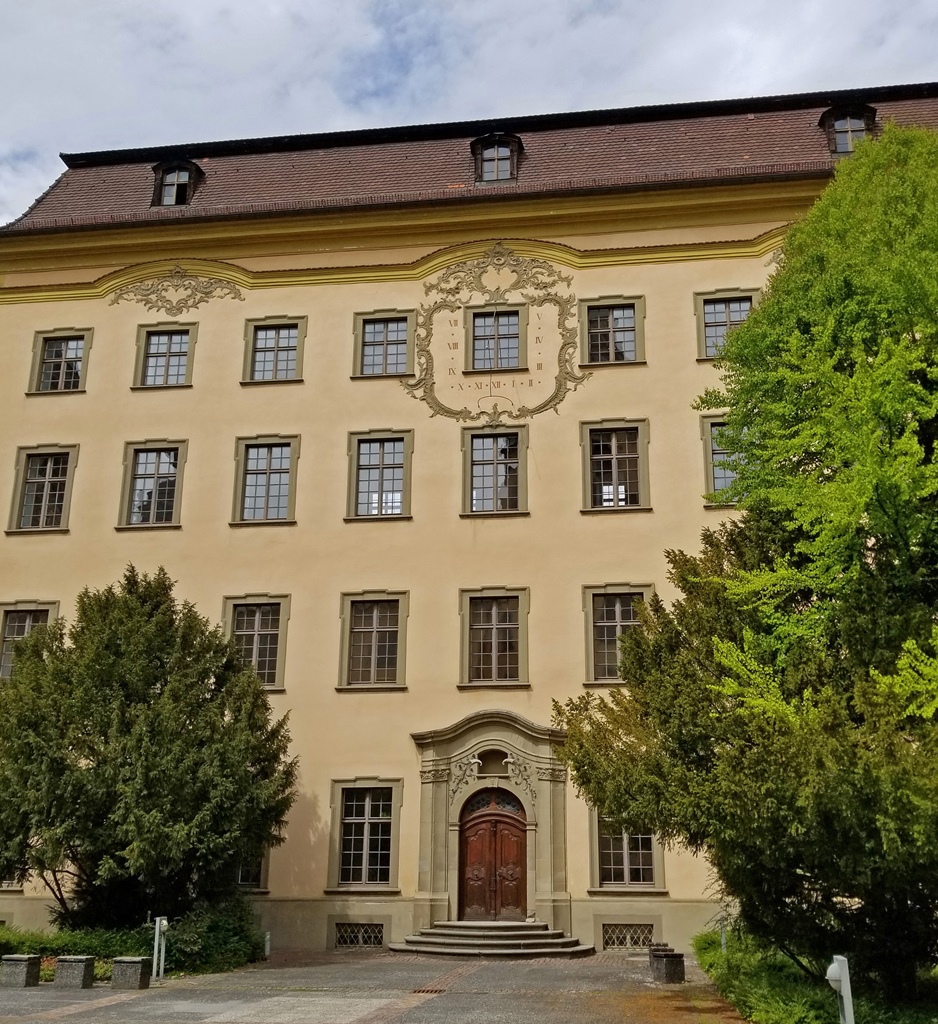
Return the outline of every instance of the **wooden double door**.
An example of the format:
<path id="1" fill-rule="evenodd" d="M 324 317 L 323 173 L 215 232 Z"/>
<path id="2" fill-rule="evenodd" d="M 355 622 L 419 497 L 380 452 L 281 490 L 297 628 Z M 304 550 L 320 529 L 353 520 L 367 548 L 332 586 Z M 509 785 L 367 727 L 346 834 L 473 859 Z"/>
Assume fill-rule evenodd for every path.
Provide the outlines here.
<path id="1" fill-rule="evenodd" d="M 491 789 L 477 792 L 466 803 L 460 816 L 460 895 L 459 916 L 461 920 L 521 921 L 526 918 L 526 819 L 522 803 L 506 790 Z"/>

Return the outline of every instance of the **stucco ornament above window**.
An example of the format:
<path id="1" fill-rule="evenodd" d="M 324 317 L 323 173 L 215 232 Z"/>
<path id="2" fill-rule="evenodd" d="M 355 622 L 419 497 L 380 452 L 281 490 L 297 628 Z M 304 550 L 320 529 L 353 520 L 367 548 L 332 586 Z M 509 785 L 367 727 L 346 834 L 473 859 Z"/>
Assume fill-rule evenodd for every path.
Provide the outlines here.
<path id="1" fill-rule="evenodd" d="M 417 379 L 400 383 L 410 396 L 426 403 L 432 414 L 492 429 L 525 420 L 549 410 L 556 410 L 568 393 L 583 384 L 592 374 L 577 372 L 578 316 L 576 296 L 571 292 L 572 279 L 547 260 L 522 256 L 499 241 L 481 255 L 454 264 L 424 283 L 428 300 L 416 309 L 415 356 Z"/>
<path id="2" fill-rule="evenodd" d="M 219 278 L 198 276 L 187 272 L 183 267 L 176 265 L 171 272 L 117 288 L 110 301 L 110 306 L 126 300 L 143 304 L 147 310 L 163 312 L 169 316 L 179 316 L 214 298 L 229 298 L 244 302 L 244 298 L 238 286 Z"/>

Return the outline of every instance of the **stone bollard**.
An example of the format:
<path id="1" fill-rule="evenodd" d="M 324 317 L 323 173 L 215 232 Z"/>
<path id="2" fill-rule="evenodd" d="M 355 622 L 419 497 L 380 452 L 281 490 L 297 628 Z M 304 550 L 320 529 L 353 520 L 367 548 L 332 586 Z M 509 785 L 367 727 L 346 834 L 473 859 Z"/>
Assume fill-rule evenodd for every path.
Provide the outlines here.
<path id="1" fill-rule="evenodd" d="M 656 951 L 653 955 L 653 980 L 665 984 L 678 984 L 685 982 L 685 973 L 684 954 L 676 952 Z"/>
<path id="2" fill-rule="evenodd" d="M 666 952 L 674 952 L 673 947 L 672 947 L 666 943 L 651 943 L 648 948 L 649 960 L 649 967 L 653 969 L 654 965 L 654 961 L 653 959 L 655 952 L 659 951 Z"/>
<path id="3" fill-rule="evenodd" d="M 0 986 L 22 988 L 39 986 L 41 957 L 37 955 L 4 955 L 0 964 Z"/>
<path id="4" fill-rule="evenodd" d="M 150 988 L 152 957 L 118 957 L 113 960 L 112 989 L 128 989 L 137 990 Z"/>
<path id="5" fill-rule="evenodd" d="M 95 956 L 57 956 L 54 982 L 56 986 L 85 989 L 93 987 Z"/>

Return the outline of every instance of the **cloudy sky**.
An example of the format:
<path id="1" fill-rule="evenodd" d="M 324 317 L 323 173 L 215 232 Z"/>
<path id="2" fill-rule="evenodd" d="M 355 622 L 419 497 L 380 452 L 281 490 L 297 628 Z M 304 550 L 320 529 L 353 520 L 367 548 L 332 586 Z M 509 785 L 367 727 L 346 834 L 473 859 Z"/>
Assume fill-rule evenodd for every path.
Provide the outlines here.
<path id="1" fill-rule="evenodd" d="M 337 0 L 0 0 L 0 224 L 20 214 L 63 169 L 57 153 L 412 123 L 930 81 L 938 78 L 938 4 L 929 0 L 835 0 Z"/>

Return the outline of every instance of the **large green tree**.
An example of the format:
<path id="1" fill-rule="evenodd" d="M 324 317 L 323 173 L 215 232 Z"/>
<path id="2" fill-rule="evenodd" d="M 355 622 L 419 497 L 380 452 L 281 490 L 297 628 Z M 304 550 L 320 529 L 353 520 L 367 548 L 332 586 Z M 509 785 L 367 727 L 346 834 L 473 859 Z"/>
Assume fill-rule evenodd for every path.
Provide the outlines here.
<path id="1" fill-rule="evenodd" d="M 641 626 L 623 639 L 621 670 L 626 686 L 605 700 L 587 696 L 556 710 L 570 735 L 564 752 L 577 783 L 590 800 L 629 829 L 653 827 L 664 838 L 707 853 L 747 927 L 817 971 L 829 953 L 845 952 L 896 995 L 911 990 L 917 965 L 934 963 L 938 953 L 938 643 L 938 499 L 938 136 L 925 130 L 887 128 L 881 141 L 861 145 L 805 219 L 791 230 L 761 306 L 727 340 L 722 360 L 723 387 L 702 397 L 703 408 L 729 408 L 723 442 L 737 454 L 734 496 L 744 512 L 738 522 L 705 533 L 700 555 L 669 551 L 670 577 L 681 596 L 671 607 L 652 601 Z"/>
<path id="2" fill-rule="evenodd" d="M 11 679 L 0 681 L 0 873 L 40 878 L 57 902 L 57 920 L 72 925 L 119 926 L 140 924 L 148 912 L 177 916 L 201 901 L 220 899 L 235 888 L 238 864 L 258 858 L 265 848 L 278 844 L 293 797 L 297 765 L 288 755 L 289 737 L 286 718 L 276 720 L 254 670 L 244 667 L 230 641 L 189 604 L 175 601 L 172 582 L 162 568 L 150 577 L 129 567 L 119 584 L 79 594 L 74 622 L 67 629 L 63 620 L 38 628 L 16 645 Z"/>

